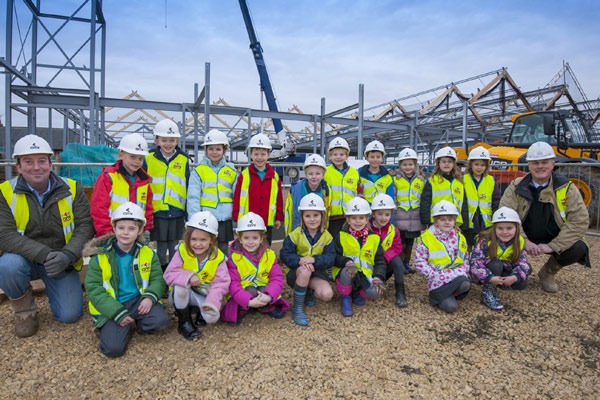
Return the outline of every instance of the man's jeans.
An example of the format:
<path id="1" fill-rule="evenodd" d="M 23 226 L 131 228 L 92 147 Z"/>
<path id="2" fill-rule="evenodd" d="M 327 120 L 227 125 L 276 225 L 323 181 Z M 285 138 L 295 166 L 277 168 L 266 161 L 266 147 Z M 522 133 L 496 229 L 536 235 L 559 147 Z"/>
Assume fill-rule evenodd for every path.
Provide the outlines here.
<path id="1" fill-rule="evenodd" d="M 44 266 L 30 261 L 19 255 L 12 253 L 4 253 L 0 258 L 0 287 L 10 299 L 16 299 L 22 297 L 29 288 L 31 280 L 42 279 L 45 285 L 52 312 L 56 320 L 66 323 L 72 323 L 79 320 L 83 312 L 83 295 L 78 271 L 70 271 L 53 278 L 47 275 Z"/>

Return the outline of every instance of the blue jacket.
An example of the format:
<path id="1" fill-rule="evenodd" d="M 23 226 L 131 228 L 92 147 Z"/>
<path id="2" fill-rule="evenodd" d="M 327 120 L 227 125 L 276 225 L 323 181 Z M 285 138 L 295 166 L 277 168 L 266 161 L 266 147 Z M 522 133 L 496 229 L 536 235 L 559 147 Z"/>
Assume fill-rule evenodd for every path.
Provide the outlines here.
<path id="1" fill-rule="evenodd" d="M 281 261 L 287 265 L 290 269 L 294 269 L 298 268 L 300 259 L 306 255 L 297 254 L 297 247 L 288 235 L 284 240 L 279 255 Z M 315 269 L 324 270 L 331 268 L 334 264 L 336 256 L 334 241 L 332 241 L 329 245 L 325 246 L 321 255 L 314 255 L 315 262 L 314 265 Z M 322 237 L 320 232 L 311 238 L 305 229 L 304 231 L 305 235 L 311 245 L 313 245 Z"/>

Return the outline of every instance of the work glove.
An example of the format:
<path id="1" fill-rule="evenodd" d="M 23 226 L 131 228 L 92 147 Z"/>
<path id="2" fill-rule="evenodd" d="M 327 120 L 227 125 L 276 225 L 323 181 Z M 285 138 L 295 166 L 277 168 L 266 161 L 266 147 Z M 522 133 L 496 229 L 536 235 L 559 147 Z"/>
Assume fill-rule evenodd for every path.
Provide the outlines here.
<path id="1" fill-rule="evenodd" d="M 56 277 L 65 271 L 67 267 L 71 264 L 71 260 L 69 256 L 65 253 L 60 251 L 51 251 L 46 258 L 44 265 L 46 272 L 49 277 Z"/>

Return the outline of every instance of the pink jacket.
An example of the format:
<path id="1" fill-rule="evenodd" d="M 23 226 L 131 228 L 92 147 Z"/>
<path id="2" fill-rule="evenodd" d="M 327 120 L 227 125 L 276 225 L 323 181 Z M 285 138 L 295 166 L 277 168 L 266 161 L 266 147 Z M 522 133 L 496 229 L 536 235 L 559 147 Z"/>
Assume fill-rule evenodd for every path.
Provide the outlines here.
<path id="1" fill-rule="evenodd" d="M 230 322 L 237 322 L 237 316 L 238 306 L 246 310 L 249 308 L 248 303 L 252 299 L 252 295 L 241 286 L 241 278 L 236 266 L 230 257 L 227 262 L 228 271 L 231 279 L 229 290 L 231 297 L 221 314 L 222 320 Z M 282 270 L 278 263 L 276 259 L 269 273 L 268 279 L 268 283 L 263 292 L 272 298 L 271 306 L 282 305 L 284 311 L 288 309 L 289 305 L 286 300 L 282 298 L 278 299 L 282 292 L 284 284 L 284 278 Z M 257 265 L 268 247 L 263 244 L 259 249 L 257 255 L 253 255 L 245 251 L 241 246 L 236 239 L 231 245 L 231 252 L 241 253 Z"/>
<path id="2" fill-rule="evenodd" d="M 390 248 L 384 251 L 384 258 L 387 264 L 395 257 L 400 255 L 403 249 L 399 230 L 394 226 L 395 231 L 395 235 L 392 244 Z M 385 238 L 387 234 L 390 223 L 381 228 L 377 228 L 371 220 L 370 225 L 371 230 L 379 236 L 381 240 L 382 245 Z"/>
<path id="3" fill-rule="evenodd" d="M 218 265 L 214 278 L 211 282 L 205 302 L 214 306 L 220 310 L 223 304 L 222 301 L 224 297 L 228 292 L 230 282 L 230 278 L 225 261 Z M 167 285 L 172 286 L 190 287 L 189 280 L 195 273 L 194 271 L 183 269 L 183 261 L 178 250 L 171 260 L 163 276 Z"/>
<path id="4" fill-rule="evenodd" d="M 415 268 L 427 278 L 428 291 L 434 290 L 446 284 L 460 276 L 468 276 L 469 268 L 469 260 L 467 253 L 464 258 L 464 264 L 459 265 L 454 268 L 441 270 L 429 263 L 429 253 L 428 249 L 422 241 L 418 239 L 415 251 L 414 263 Z M 451 258 L 456 257 L 458 246 L 459 231 L 456 229 L 448 233 L 443 232 L 433 225 L 429 228 L 438 239 L 443 242 L 446 248 L 450 253 Z"/>

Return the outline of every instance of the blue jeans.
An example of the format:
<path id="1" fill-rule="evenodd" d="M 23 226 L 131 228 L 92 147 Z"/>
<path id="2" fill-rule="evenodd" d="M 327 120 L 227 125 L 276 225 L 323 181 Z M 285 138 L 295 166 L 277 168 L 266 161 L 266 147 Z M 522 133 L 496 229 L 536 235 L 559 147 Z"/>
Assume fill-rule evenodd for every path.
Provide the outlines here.
<path id="1" fill-rule="evenodd" d="M 45 285 L 51 309 L 56 320 L 66 323 L 74 323 L 81 318 L 83 311 L 83 294 L 78 271 L 70 271 L 53 278 L 48 276 L 43 265 L 32 262 L 17 254 L 11 253 L 4 253 L 0 258 L 0 287 L 10 299 L 17 299 L 23 296 L 30 286 L 30 280 L 42 279 Z"/>

